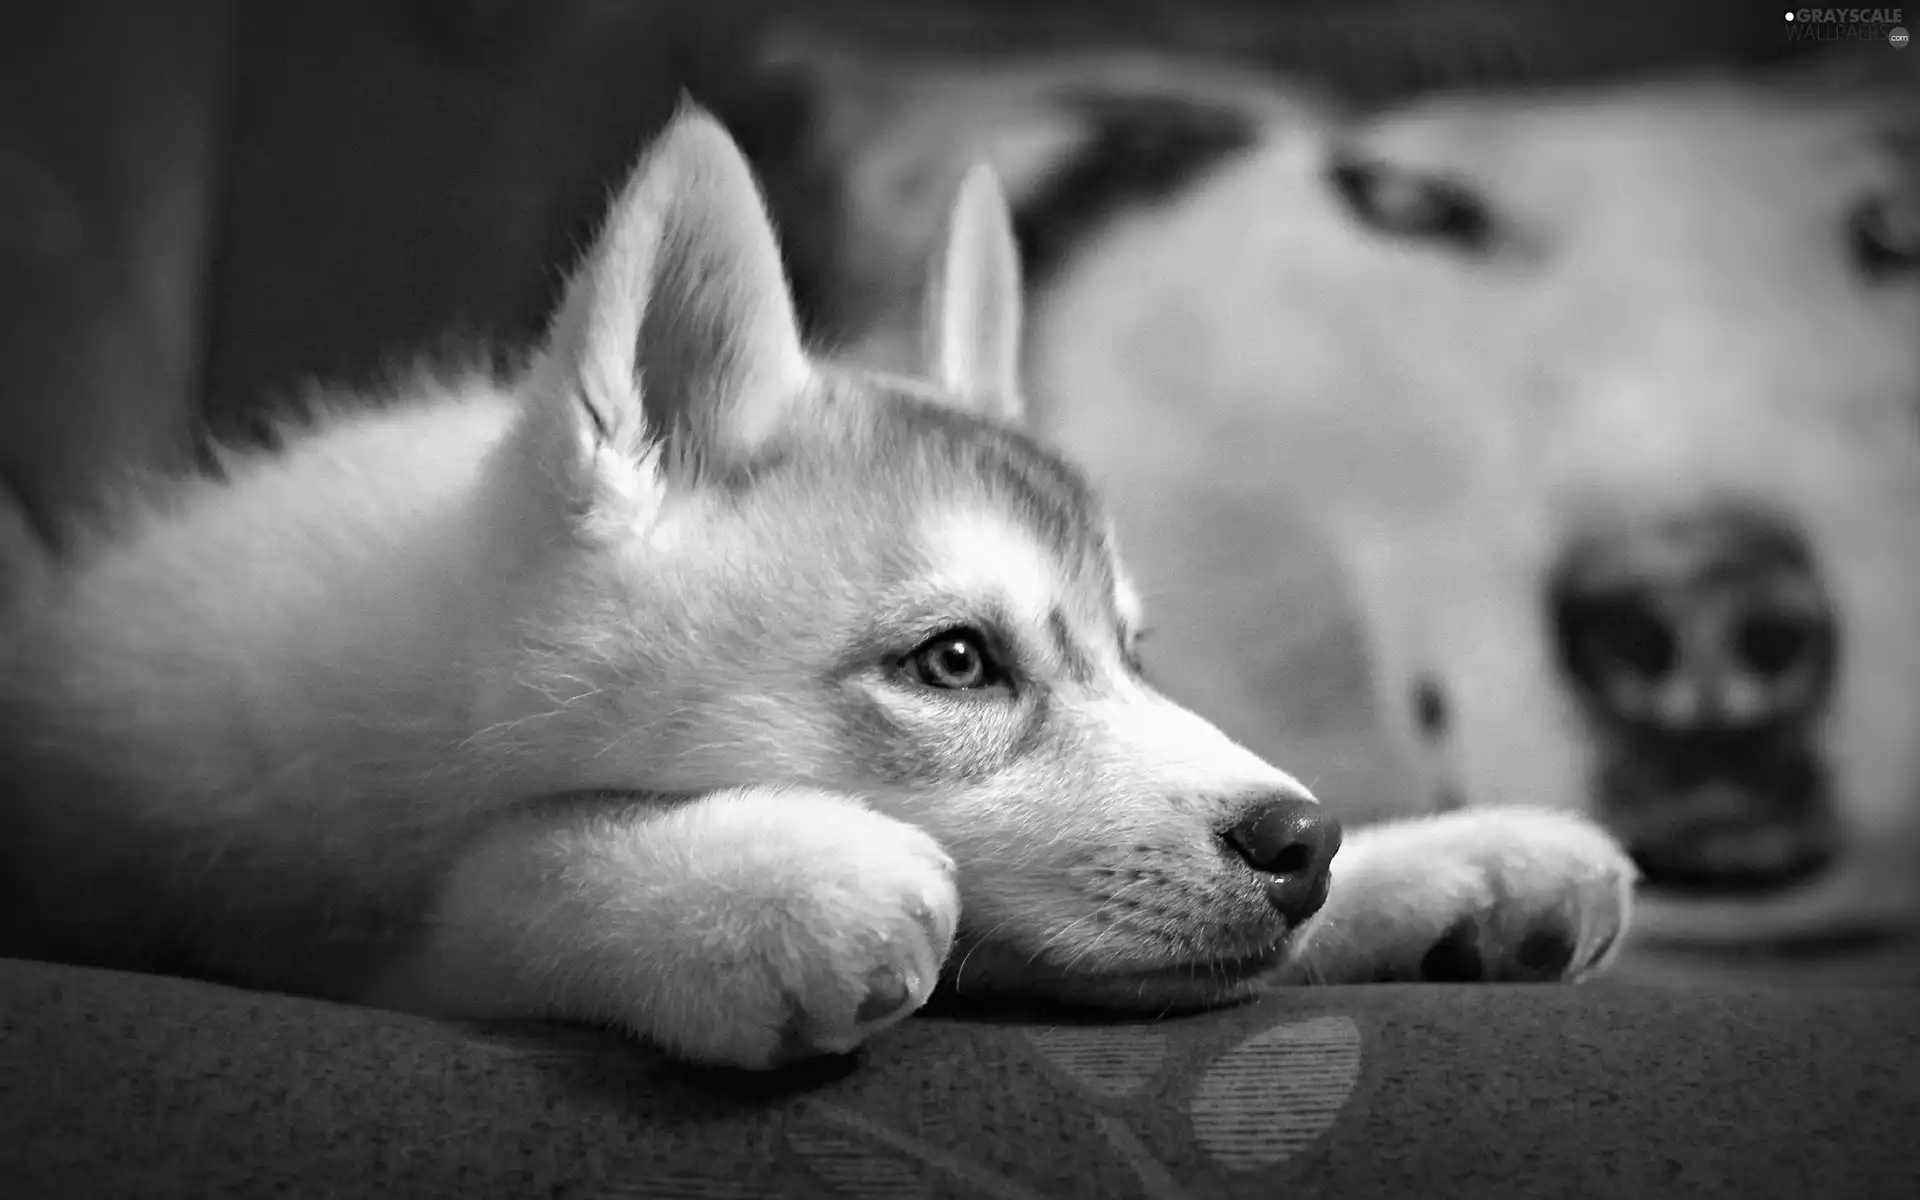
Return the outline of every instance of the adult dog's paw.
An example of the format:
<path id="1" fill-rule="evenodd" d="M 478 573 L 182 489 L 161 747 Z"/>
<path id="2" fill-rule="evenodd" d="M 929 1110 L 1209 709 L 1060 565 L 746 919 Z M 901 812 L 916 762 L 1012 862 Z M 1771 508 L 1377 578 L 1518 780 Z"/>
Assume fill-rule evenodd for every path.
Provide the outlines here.
<path id="1" fill-rule="evenodd" d="M 1323 982 L 1519 982 L 1577 980 L 1607 966 L 1616 954 L 1630 919 L 1635 870 L 1622 847 L 1601 828 L 1582 818 L 1542 810 L 1505 808 L 1472 810 L 1359 830 L 1334 865 L 1333 896 L 1304 939 L 1294 973 Z"/>

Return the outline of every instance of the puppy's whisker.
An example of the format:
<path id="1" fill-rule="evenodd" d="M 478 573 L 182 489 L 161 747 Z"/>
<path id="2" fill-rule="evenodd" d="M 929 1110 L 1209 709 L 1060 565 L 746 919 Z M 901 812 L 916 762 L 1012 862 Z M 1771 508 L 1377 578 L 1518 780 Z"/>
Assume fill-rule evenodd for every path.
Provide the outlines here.
<path id="1" fill-rule="evenodd" d="M 1060 969 L 1071 974 L 1079 964 L 1098 952 L 1105 941 L 1121 929 L 1117 923 L 1108 926 L 1092 939 Z"/>
<path id="2" fill-rule="evenodd" d="M 1026 960 L 1029 966 L 1037 962 L 1053 947 L 1065 939 L 1077 928 L 1097 919 L 1100 910 L 1096 910 L 1070 922 L 1055 931 L 1042 941 Z"/>
<path id="3" fill-rule="evenodd" d="M 973 956 L 984 945 L 992 943 L 1003 932 L 1014 924 L 1018 918 L 1009 917 L 999 922 L 983 934 L 971 935 L 968 940 L 969 944 L 959 963 L 951 972 L 956 992 L 960 991 L 965 982 L 967 967 Z"/>

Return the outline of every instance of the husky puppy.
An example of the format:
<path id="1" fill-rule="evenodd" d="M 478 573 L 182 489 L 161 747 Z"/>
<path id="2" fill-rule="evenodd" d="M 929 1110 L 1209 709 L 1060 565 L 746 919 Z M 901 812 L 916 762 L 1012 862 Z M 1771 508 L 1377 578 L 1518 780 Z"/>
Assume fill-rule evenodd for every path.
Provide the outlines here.
<path id="1" fill-rule="evenodd" d="M 1091 55 L 982 63 L 891 58 L 818 42 L 778 51 L 805 68 L 817 99 L 812 153 L 840 182 L 853 259 L 831 315 L 874 362 L 898 352 L 887 309 L 937 212 L 927 203 L 965 162 L 986 158 L 1003 172 L 1029 281 L 1028 381 L 1043 431 L 1101 481 L 1166 631 L 1153 666 L 1170 695 L 1205 706 L 1254 751 L 1298 761 L 1309 709 L 1378 729 L 1402 766 L 1402 811 L 1523 801 L 1592 814 L 1624 838 L 1646 879 L 1635 929 L 1679 972 L 1721 963 L 1798 977 L 1920 978 L 1920 293 L 1920 70 L 1889 51 L 1767 77 L 1732 75 L 1525 93 L 1439 95 L 1360 115 L 1282 81 L 1171 58 Z M 1340 670 L 1372 708 L 1306 695 L 1301 681 Z"/>
<path id="2" fill-rule="evenodd" d="M 409 378 L 391 404 L 345 406 L 277 454 L 236 462 L 224 482 L 185 481 L 56 563 L 15 537 L 0 664 L 0 727 L 6 736 L 0 863 L 16 950 L 442 1015 L 579 1019 L 621 1027 L 694 1061 L 756 1068 L 849 1049 L 922 1006 L 943 970 L 956 989 L 1152 1009 L 1229 1001 L 1271 969 L 1299 979 L 1575 978 L 1606 962 L 1627 919 L 1631 868 L 1613 841 L 1585 821 L 1536 813 L 1465 814 L 1346 838 L 1305 787 L 1156 692 L 1137 670 L 1143 613 L 1081 474 L 1018 430 L 1019 277 L 998 185 L 984 169 L 967 176 L 933 264 L 921 378 L 883 376 L 818 361 L 804 351 L 771 227 L 743 157 L 715 120 L 689 105 L 647 153 L 569 284 L 543 344 L 517 375 Z"/>

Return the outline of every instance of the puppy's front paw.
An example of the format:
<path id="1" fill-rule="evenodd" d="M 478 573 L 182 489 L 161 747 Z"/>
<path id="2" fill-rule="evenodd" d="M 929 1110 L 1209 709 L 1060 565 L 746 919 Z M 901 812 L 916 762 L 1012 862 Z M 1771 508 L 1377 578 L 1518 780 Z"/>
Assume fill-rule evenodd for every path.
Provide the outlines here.
<path id="1" fill-rule="evenodd" d="M 1609 964 L 1629 923 L 1635 870 L 1620 844 L 1593 823 L 1568 815 L 1535 809 L 1482 809 L 1382 826 L 1354 838 L 1349 861 L 1334 863 L 1334 895 L 1304 945 L 1308 973 L 1332 982 L 1514 982 L 1575 980 Z"/>
<path id="2" fill-rule="evenodd" d="M 805 791 L 745 801 L 717 800 L 721 813 L 709 818 L 735 836 L 757 839 L 754 852 L 719 869 L 731 886 L 709 896 L 726 911 L 707 915 L 708 935 L 694 952 L 706 960 L 688 979 L 710 993 L 673 996 L 655 1017 L 656 1035 L 691 1058 L 757 1070 L 806 1058 L 850 1052 L 872 1035 L 901 1021 L 926 1003 L 951 949 L 960 913 L 955 863 L 932 837 L 916 828 L 837 797 Z"/>

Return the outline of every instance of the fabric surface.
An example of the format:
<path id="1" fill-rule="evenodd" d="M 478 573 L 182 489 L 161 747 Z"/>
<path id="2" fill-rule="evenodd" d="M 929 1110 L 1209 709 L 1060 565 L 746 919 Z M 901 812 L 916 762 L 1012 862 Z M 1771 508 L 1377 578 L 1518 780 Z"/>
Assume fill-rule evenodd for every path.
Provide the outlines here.
<path id="1" fill-rule="evenodd" d="M 1295 990 L 1237 1009 L 1154 1023 L 1081 1025 L 1042 1020 L 914 1019 L 849 1063 L 779 1079 L 692 1073 L 610 1034 L 539 1026 L 459 1025 L 168 980 L 15 962 L 0 966 L 0 1196 L 554 1196 L 745 1200 L 789 1196 L 850 1200 L 1269 1197 L 1899 1197 L 1920 1181 L 1920 1009 L 1903 993 L 1682 992 L 1597 983 L 1575 987 L 1380 987 Z"/>

